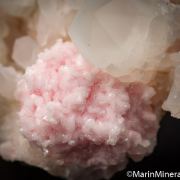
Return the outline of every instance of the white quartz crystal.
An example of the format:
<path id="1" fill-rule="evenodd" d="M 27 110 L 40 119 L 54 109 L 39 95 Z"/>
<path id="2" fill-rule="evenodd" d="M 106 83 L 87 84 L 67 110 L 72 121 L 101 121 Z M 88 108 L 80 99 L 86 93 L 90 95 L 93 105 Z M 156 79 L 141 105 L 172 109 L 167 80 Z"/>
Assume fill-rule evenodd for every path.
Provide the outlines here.
<path id="1" fill-rule="evenodd" d="M 151 0 L 147 1 L 141 0 L 102 0 L 96 1 L 94 0 L 90 1 L 86 0 L 76 17 L 70 29 L 69 33 L 72 40 L 78 47 L 83 55 L 87 58 L 88 61 L 94 65 L 107 71 L 116 76 L 123 76 L 132 73 L 133 71 L 142 70 L 144 71 L 157 69 L 157 68 L 161 62 L 164 53 L 172 39 L 171 40 L 172 29 L 170 21 L 171 21 L 171 13 L 172 7 L 166 1 L 156 0 L 158 1 Z"/>

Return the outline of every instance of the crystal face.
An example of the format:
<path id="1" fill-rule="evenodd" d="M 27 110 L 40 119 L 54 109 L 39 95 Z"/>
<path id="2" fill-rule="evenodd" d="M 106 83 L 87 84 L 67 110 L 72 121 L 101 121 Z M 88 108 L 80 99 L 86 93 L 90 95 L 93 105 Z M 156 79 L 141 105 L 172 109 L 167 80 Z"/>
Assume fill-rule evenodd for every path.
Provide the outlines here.
<path id="1" fill-rule="evenodd" d="M 169 6 L 163 1 L 152 1 L 132 0 L 128 1 L 118 0 L 120 1 L 114 0 L 109 1 L 107 0 L 102 0 L 100 1 L 87 1 L 78 14 L 72 24 L 69 33 L 74 43 L 77 45 L 81 52 L 87 59 L 90 63 L 116 76 L 121 76 L 129 74 L 136 70 L 152 70 L 157 69 L 157 67 L 162 60 L 163 54 L 169 45 L 171 39 L 170 34 L 173 32 L 170 24 L 171 14 L 170 6 Z"/>
<path id="2" fill-rule="evenodd" d="M 23 68 L 27 68 L 26 67 L 31 65 L 34 64 L 37 57 L 38 49 L 37 43 L 31 38 L 29 36 L 25 36 L 17 39 L 16 40 L 14 44 L 14 48 L 13 52 L 12 57 L 17 64 Z M 27 60 L 28 58 L 28 62 Z"/>

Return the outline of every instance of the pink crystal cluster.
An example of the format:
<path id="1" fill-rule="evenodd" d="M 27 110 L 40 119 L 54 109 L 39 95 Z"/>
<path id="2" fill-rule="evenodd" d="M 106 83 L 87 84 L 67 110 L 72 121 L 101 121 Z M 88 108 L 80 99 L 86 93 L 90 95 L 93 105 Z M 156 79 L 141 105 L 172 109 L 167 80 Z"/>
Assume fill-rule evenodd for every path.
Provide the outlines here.
<path id="1" fill-rule="evenodd" d="M 41 53 L 36 63 L 28 68 L 18 84 L 17 97 L 21 101 L 20 120 L 22 133 L 30 142 L 42 148 L 46 156 L 56 159 L 64 167 L 76 165 L 84 167 L 95 167 L 101 169 L 120 164 L 121 168 L 125 165 L 128 157 L 138 161 L 151 152 L 155 144 L 158 127 L 159 123 L 152 105 L 151 99 L 155 93 L 154 88 L 138 83 L 123 83 L 118 79 L 93 67 L 86 62 L 73 44 L 69 42 L 62 42 L 60 39 L 55 45 Z"/>

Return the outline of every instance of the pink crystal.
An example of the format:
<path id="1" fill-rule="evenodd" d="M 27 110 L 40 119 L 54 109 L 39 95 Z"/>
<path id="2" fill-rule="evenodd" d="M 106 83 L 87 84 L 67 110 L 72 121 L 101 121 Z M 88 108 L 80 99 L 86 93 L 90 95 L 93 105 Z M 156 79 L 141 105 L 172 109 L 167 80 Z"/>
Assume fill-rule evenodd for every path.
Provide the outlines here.
<path id="1" fill-rule="evenodd" d="M 155 144 L 158 127 L 158 121 L 154 110 L 151 103 L 151 99 L 155 93 L 154 88 L 138 83 L 123 83 L 118 79 L 91 66 L 81 56 L 73 44 L 69 42 L 64 43 L 59 40 L 53 47 L 40 54 L 37 63 L 27 68 L 23 78 L 18 82 L 17 98 L 21 101 L 20 120 L 22 133 L 31 143 L 40 147 L 46 156 L 55 160 L 54 163 L 60 167 L 64 167 L 70 170 L 75 167 L 85 168 L 89 168 L 101 170 L 105 172 L 113 166 L 120 170 L 125 167 L 128 157 L 138 161 L 151 152 Z"/>

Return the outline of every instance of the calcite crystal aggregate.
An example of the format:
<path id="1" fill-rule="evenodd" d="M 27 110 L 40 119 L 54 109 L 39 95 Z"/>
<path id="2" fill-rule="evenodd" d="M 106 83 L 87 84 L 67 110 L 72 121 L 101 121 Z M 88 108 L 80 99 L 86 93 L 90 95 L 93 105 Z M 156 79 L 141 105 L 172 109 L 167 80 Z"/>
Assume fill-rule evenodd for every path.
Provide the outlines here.
<path id="1" fill-rule="evenodd" d="M 125 162 L 127 154 L 134 159 L 140 159 L 153 148 L 158 127 L 158 123 L 155 112 L 153 108 L 151 99 L 155 94 L 154 89 L 139 83 L 126 84 L 122 83 L 117 79 L 107 74 L 93 68 L 87 64 L 72 43 L 63 43 L 59 40 L 53 47 L 40 55 L 36 64 L 30 67 L 28 67 L 25 74 L 18 84 L 17 96 L 21 103 L 20 119 L 21 123 L 22 131 L 26 138 L 39 146 L 45 151 L 49 152 L 48 155 L 61 160 L 63 165 L 67 166 L 81 165 L 83 167 L 96 167 L 96 170 L 110 167 L 118 164 L 120 159 Z"/>
<path id="2" fill-rule="evenodd" d="M 159 122 L 163 114 L 162 109 L 169 111 L 175 117 L 180 118 L 180 107 L 179 102 L 180 92 L 179 84 L 180 36 L 180 6 L 168 0 L 125 0 L 90 0 L 55 0 L 51 1 L 47 0 L 0 0 L 0 81 L 2 85 L 0 89 L 0 155 L 5 159 L 12 161 L 16 160 L 23 161 L 29 164 L 40 167 L 52 174 L 70 179 L 96 179 L 109 178 L 116 172 L 125 168 L 129 159 L 139 161 L 152 152 L 156 144 L 156 137 L 159 127 Z"/>

